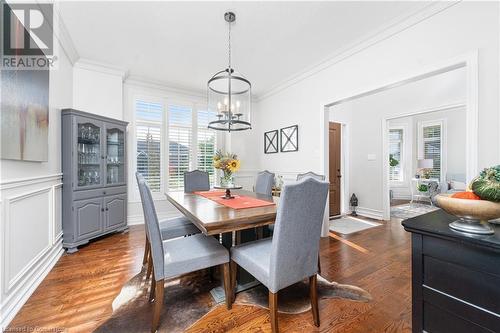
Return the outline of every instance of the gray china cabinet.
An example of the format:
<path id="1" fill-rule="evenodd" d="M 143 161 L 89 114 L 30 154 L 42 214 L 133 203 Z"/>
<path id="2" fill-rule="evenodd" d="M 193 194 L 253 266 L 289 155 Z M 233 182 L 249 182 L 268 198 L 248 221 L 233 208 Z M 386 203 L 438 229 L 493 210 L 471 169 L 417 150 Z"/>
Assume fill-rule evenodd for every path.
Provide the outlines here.
<path id="1" fill-rule="evenodd" d="M 127 184 L 126 161 L 126 122 L 71 109 L 63 109 L 62 114 L 62 158 L 63 180 L 63 245 L 69 253 L 76 252 L 78 246 L 87 243 L 92 239 L 113 232 L 127 230 Z"/>

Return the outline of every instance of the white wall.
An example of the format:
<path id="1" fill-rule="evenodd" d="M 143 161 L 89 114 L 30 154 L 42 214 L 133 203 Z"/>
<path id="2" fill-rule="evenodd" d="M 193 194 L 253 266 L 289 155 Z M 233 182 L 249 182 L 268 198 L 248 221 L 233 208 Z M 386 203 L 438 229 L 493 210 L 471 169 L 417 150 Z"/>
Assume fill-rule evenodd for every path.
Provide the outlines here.
<path id="1" fill-rule="evenodd" d="M 299 152 L 267 155 L 259 148 L 258 159 L 258 168 L 285 172 L 306 170 L 321 171 L 322 165 L 320 146 L 321 142 L 320 114 L 323 105 L 379 86 L 408 73 L 477 50 L 479 54 L 479 117 L 478 164 L 479 168 L 499 163 L 499 138 L 498 134 L 499 118 L 499 87 L 498 80 L 499 50 L 499 4 L 492 2 L 460 2 L 397 33 L 376 42 L 338 59 L 332 65 L 292 83 L 265 96 L 258 104 L 257 108 L 253 141 L 258 147 L 263 147 L 263 135 L 265 131 L 299 123 Z M 368 207 L 381 207 L 382 200 L 381 196 L 373 202 L 360 198 L 360 202 Z M 366 162 L 362 170 L 352 170 L 357 172 L 376 167 Z M 371 134 L 353 132 L 351 136 Z M 255 158 L 254 156 L 242 156 L 243 160 Z M 367 147 L 375 152 L 377 147 Z M 379 120 L 375 126 L 381 126 Z M 381 172 L 379 181 L 383 181 Z"/>
<path id="2" fill-rule="evenodd" d="M 73 76 L 73 106 L 75 109 L 116 119 L 123 120 L 123 83 L 124 71 L 110 67 L 106 65 L 93 63 L 85 60 L 80 60 L 74 65 Z"/>
<path id="3" fill-rule="evenodd" d="M 62 254 L 61 193 L 61 126 L 60 109 L 72 107 L 72 87 L 73 77 L 72 64 L 64 51 L 63 45 L 59 45 L 58 68 L 50 71 L 49 106 L 49 151 L 47 162 L 33 162 L 0 160 L 1 173 L 0 178 L 0 264 L 1 268 L 0 281 L 0 326 L 4 329 L 50 270 Z"/>

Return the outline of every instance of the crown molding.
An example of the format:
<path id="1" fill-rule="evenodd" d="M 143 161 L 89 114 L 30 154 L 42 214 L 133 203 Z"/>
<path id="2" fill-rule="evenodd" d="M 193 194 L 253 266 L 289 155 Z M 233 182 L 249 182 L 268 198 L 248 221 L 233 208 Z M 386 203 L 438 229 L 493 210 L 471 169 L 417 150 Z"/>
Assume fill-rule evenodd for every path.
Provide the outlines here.
<path id="1" fill-rule="evenodd" d="M 283 90 L 304 80 L 334 65 L 343 61 L 360 52 L 404 31 L 409 28 L 451 7 L 460 2 L 455 0 L 448 2 L 434 2 L 410 14 L 400 16 L 393 20 L 384 27 L 373 33 L 365 36 L 361 38 L 328 57 L 322 61 L 305 69 L 295 74 L 275 85 L 266 92 L 257 96 L 257 101 L 259 102 L 278 93 Z"/>
<path id="2" fill-rule="evenodd" d="M 142 76 L 134 75 L 128 75 L 124 81 L 126 85 L 145 88 L 150 89 L 154 89 L 164 91 L 181 95 L 192 96 L 200 98 L 206 98 L 206 91 L 194 89 L 191 89 L 174 85 L 170 83 L 158 80 L 150 79 Z"/>
<path id="3" fill-rule="evenodd" d="M 64 52 L 72 65 L 76 63 L 80 57 L 77 50 L 75 45 L 68 31 L 61 14 L 59 6 L 60 2 L 54 2 L 53 11 L 54 13 L 54 17 L 57 17 L 58 24 L 57 29 L 53 29 L 55 37 L 56 37 Z"/>
<path id="4" fill-rule="evenodd" d="M 120 76 L 123 81 L 127 74 L 127 70 L 105 63 L 83 58 L 79 58 L 77 62 L 74 64 L 74 68 L 78 68 L 93 71 L 111 75 Z"/>

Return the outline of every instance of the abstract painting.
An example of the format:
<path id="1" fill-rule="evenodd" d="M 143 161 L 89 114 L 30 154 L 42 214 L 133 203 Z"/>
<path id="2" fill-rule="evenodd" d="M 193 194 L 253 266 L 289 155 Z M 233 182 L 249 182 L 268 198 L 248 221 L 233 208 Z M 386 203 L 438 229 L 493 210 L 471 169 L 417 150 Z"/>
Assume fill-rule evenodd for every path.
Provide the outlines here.
<path id="1" fill-rule="evenodd" d="M 1 102 L 0 106 L 1 138 L 1 147 L 0 158 L 28 161 L 48 161 L 48 135 L 49 113 L 49 70 L 6 70 L 1 72 Z"/>

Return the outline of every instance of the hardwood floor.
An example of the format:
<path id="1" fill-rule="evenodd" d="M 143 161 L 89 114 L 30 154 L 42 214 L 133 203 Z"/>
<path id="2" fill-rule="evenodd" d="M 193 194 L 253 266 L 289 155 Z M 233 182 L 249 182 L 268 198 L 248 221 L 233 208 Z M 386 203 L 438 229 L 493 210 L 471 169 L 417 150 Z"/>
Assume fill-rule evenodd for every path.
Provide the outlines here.
<path id="1" fill-rule="evenodd" d="M 335 235 L 321 240 L 321 253 L 322 275 L 330 281 L 358 286 L 368 291 L 373 297 L 372 302 L 362 303 L 340 299 L 319 304 L 321 325 L 319 329 L 314 326 L 311 311 L 298 315 L 279 315 L 280 331 L 286 332 L 411 332 L 411 306 L 410 235 L 405 232 L 397 219 L 379 226 L 346 236 Z M 124 283 L 141 270 L 144 242 L 144 232 L 142 226 L 132 226 L 128 233 L 113 235 L 94 242 L 82 248 L 75 254 L 63 256 L 10 324 L 11 329 L 22 327 L 36 327 L 56 329 L 64 329 L 68 332 L 90 332 L 112 314 L 111 304 Z M 250 307 L 236 306 L 229 312 L 223 306 L 219 306 L 191 328 L 190 332 L 270 332 L 270 322 L 269 311 L 262 309 L 249 311 Z"/>

